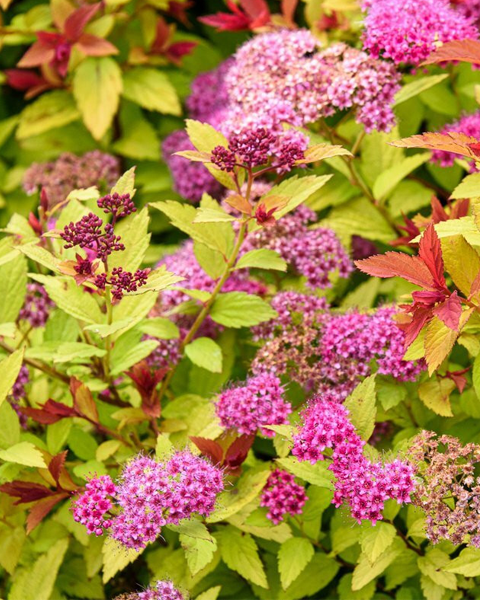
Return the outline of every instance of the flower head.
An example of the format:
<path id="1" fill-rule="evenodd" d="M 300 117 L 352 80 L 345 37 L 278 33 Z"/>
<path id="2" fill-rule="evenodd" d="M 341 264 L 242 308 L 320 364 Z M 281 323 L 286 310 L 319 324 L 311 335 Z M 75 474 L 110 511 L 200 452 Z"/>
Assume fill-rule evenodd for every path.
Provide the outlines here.
<path id="1" fill-rule="evenodd" d="M 261 495 L 260 506 L 268 508 L 267 516 L 275 525 L 284 520 L 286 514 L 293 515 L 301 514 L 302 510 L 307 498 L 303 487 L 295 482 L 295 477 L 289 473 L 276 469 L 269 477 Z"/>
<path id="2" fill-rule="evenodd" d="M 53 301 L 49 297 L 42 285 L 37 283 L 32 283 L 27 285 L 27 295 L 26 293 L 24 304 L 19 314 L 19 318 L 28 321 L 33 328 L 42 327 L 46 324 L 50 311 L 55 305 Z"/>

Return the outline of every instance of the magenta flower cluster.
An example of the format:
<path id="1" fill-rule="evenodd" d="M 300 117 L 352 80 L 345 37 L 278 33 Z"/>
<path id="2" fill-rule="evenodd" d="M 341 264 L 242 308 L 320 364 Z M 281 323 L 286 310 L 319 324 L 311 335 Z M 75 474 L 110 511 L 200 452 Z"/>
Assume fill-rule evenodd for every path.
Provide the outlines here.
<path id="1" fill-rule="evenodd" d="M 118 596 L 115 600 L 186 600 L 185 596 L 173 585 L 173 582 L 166 580 L 158 581 L 152 586 L 140 592 L 129 593 Z"/>
<path id="2" fill-rule="evenodd" d="M 115 487 L 108 477 L 93 478 L 87 485 L 85 492 L 75 501 L 73 509 L 75 519 L 86 526 L 88 532 L 99 535 L 108 528 L 112 537 L 128 548 L 142 549 L 160 535 L 161 527 L 167 524 L 177 524 L 180 520 L 189 518 L 195 513 L 206 517 L 214 510 L 216 497 L 223 489 L 223 473 L 206 460 L 195 456 L 186 450 L 174 454 L 167 460 L 158 462 L 146 456 L 140 455 L 131 460 L 123 469 L 119 482 Z M 112 495 L 115 506 L 113 511 L 113 504 L 107 497 Z M 109 518 L 104 518 L 108 512 Z"/>
<path id="3" fill-rule="evenodd" d="M 373 524 L 382 519 L 382 511 L 387 500 L 394 499 L 400 504 L 410 502 L 410 497 L 415 488 L 414 471 L 412 464 L 397 459 L 389 463 L 372 462 L 363 455 L 364 442 L 357 433 L 348 416 L 348 411 L 343 405 L 319 399 L 312 402 L 302 415 L 303 424 L 294 438 L 293 454 L 301 461 L 308 461 L 313 464 L 330 456 L 332 460 L 329 468 L 335 475 L 333 504 L 338 507 L 346 503 L 350 508 L 352 516 L 359 524 L 363 520 L 370 520 Z"/>
<path id="4" fill-rule="evenodd" d="M 249 235 L 242 248 L 243 252 L 259 248 L 266 248 L 277 251 L 298 273 L 306 278 L 308 286 L 312 288 L 326 288 L 331 286 L 330 275 L 336 271 L 345 279 L 352 271 L 352 266 L 349 256 L 334 232 L 329 229 L 323 228 L 309 229 L 309 224 L 314 223 L 317 219 L 315 212 L 305 206 L 300 206 L 295 211 L 284 216 L 271 227 L 262 229 Z"/>
<path id="5" fill-rule="evenodd" d="M 113 500 L 116 494 L 116 488 L 111 478 L 107 475 L 91 478 L 87 483 L 85 487 L 85 492 L 73 503 L 73 516 L 75 521 L 81 523 L 86 527 L 89 534 L 101 535 L 112 526 L 112 522 L 110 512 L 113 507 Z"/>
<path id="6" fill-rule="evenodd" d="M 364 0 L 363 7 L 366 12 L 363 41 L 364 47 L 372 56 L 390 59 L 397 64 L 402 63 L 416 66 L 426 59 L 437 46 L 438 42 L 446 43 L 453 40 L 478 39 L 478 30 L 473 20 L 460 11 L 451 6 L 448 0 L 404 0 L 400 3 L 396 0 Z"/>
<path id="7" fill-rule="evenodd" d="M 455 9 L 462 14 L 468 19 L 474 22 L 478 28 L 480 24 L 480 0 L 451 0 L 451 3 Z"/>
<path id="8" fill-rule="evenodd" d="M 300 126 L 334 114 L 336 110 L 355 108 L 357 121 L 365 125 L 367 131 L 374 129 L 389 130 L 395 121 L 391 107 L 395 93 L 399 88 L 399 77 L 392 65 L 373 58 L 361 51 L 341 43 L 322 49 L 319 41 L 307 30 L 284 30 L 259 35 L 245 43 L 236 53 L 234 63 L 226 75 L 226 85 L 230 102 L 230 109 L 225 128 L 231 132 L 250 125 L 261 125 L 269 127 L 279 127 L 282 122 Z"/>
<path id="9" fill-rule="evenodd" d="M 287 416 L 291 413 L 291 406 L 283 397 L 283 389 L 280 381 L 276 376 L 265 373 L 249 378 L 244 384 L 226 389 L 220 394 L 215 405 L 216 413 L 223 428 L 236 430 L 239 434 L 254 435 L 260 429 L 262 434 L 271 437 L 275 434 L 263 426 L 267 425 L 280 425 L 288 422 Z"/>
<path id="10" fill-rule="evenodd" d="M 27 426 L 27 417 L 23 413 L 20 406 L 20 401 L 26 396 L 25 387 L 29 382 L 29 373 L 28 368 L 23 364 L 20 369 L 19 373 L 13 386 L 10 395 L 8 396 L 8 400 L 11 406 L 18 416 L 20 424 L 25 430 Z"/>
<path id="11" fill-rule="evenodd" d="M 95 150 L 79 156 L 69 153 L 63 153 L 54 162 L 38 163 L 33 163 L 25 173 L 23 180 L 23 187 L 28 194 L 32 194 L 44 188 L 50 208 L 66 199 L 69 193 L 74 189 L 86 188 L 100 185 L 102 189 L 110 188 L 120 176 L 120 165 L 118 159 L 110 155 Z"/>
<path id="12" fill-rule="evenodd" d="M 300 514 L 307 499 L 304 487 L 296 483 L 293 475 L 287 472 L 276 469 L 269 477 L 261 495 L 260 506 L 268 508 L 267 518 L 275 524 L 282 522 L 287 514 L 292 516 Z"/>
<path id="13" fill-rule="evenodd" d="M 441 131 L 441 133 L 448 133 L 452 132 L 461 133 L 480 140 L 480 110 L 472 114 L 466 114 L 464 115 L 454 122 L 445 126 Z M 453 165 L 458 156 L 457 154 L 441 150 L 434 150 L 432 153 L 432 161 L 443 167 L 449 167 Z M 476 165 L 474 161 L 471 161 L 470 166 L 470 172 L 474 172 L 477 171 Z"/>
<path id="14" fill-rule="evenodd" d="M 46 323 L 51 310 L 55 305 L 49 297 L 42 285 L 37 283 L 29 283 L 27 286 L 27 295 L 26 293 L 24 304 L 19 314 L 19 318 L 28 322 L 32 328 L 43 327 Z"/>

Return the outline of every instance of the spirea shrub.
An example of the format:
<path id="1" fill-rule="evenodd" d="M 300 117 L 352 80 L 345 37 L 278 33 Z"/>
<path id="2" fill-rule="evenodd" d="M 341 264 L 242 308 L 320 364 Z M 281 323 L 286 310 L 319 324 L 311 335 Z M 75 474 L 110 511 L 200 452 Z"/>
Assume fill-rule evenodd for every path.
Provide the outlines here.
<path id="1" fill-rule="evenodd" d="M 300 3 L 251 0 L 204 5 L 199 2 L 143 1 L 94 2 L 2 0 L 0 135 L 0 597 L 10 600 L 305 600 L 458 600 L 477 598 L 480 580 L 480 409 L 480 117 L 480 3 L 475 0 L 426 0 Z"/>

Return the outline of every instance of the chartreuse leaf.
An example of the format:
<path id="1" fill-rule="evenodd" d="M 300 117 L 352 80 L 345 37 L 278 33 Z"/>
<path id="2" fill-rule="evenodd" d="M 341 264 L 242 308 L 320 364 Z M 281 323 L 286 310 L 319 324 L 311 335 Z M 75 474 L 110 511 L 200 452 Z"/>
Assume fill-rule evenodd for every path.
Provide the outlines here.
<path id="1" fill-rule="evenodd" d="M 14 258 L 7 263 L 0 266 L 0 323 L 11 322 L 15 322 L 25 299 L 27 280 L 27 262 L 24 256 L 17 254 Z"/>
<path id="2" fill-rule="evenodd" d="M 126 352 L 120 351 L 118 352 L 112 351 L 111 362 L 112 375 L 116 375 L 128 369 L 151 354 L 160 343 L 156 340 L 146 340 L 138 343 Z"/>
<path id="3" fill-rule="evenodd" d="M 124 102 L 120 111 L 120 120 L 122 137 L 113 144 L 113 148 L 115 152 L 132 159 L 141 160 L 149 160 L 158 161 L 160 158 L 160 145 L 155 129 L 148 120 L 143 117 L 142 110 L 136 105 L 128 102 Z"/>
<path id="4" fill-rule="evenodd" d="M 367 557 L 371 563 L 374 563 L 382 553 L 386 551 L 391 545 L 396 536 L 396 530 L 394 526 L 388 523 L 380 522 L 373 526 L 367 520 L 367 523 L 364 527 L 360 536 L 360 543 L 362 551 Z"/>
<path id="5" fill-rule="evenodd" d="M 22 526 L 13 528 L 4 524 L 0 524 L 0 565 L 11 575 L 13 575 L 21 554 L 26 537 L 24 529 Z"/>
<path id="6" fill-rule="evenodd" d="M 387 197 L 400 182 L 410 174 L 410 173 L 430 159 L 430 153 L 420 153 L 406 158 L 399 163 L 394 165 L 379 175 L 375 181 L 373 188 L 373 194 L 376 200 L 381 200 Z"/>
<path id="7" fill-rule="evenodd" d="M 393 543 L 372 563 L 366 554 L 362 553 L 353 573 L 352 584 L 352 590 L 355 591 L 361 589 L 384 572 L 387 567 L 403 552 L 404 547 L 403 542 L 399 539 L 395 539 Z"/>
<path id="8" fill-rule="evenodd" d="M 115 230 L 115 234 L 120 235 L 126 251 L 114 253 L 109 257 L 109 268 L 121 267 L 125 270 L 133 272 L 137 270 L 141 265 L 149 246 L 151 234 L 148 231 L 149 222 L 148 207 L 145 208 L 121 221 Z"/>
<path id="9" fill-rule="evenodd" d="M 111 190 L 111 194 L 117 193 L 122 195 L 125 194 L 129 194 L 132 198 L 136 192 L 135 185 L 135 173 L 136 167 L 132 167 L 124 173 L 123 173 Z"/>
<path id="10" fill-rule="evenodd" d="M 376 407 L 375 375 L 371 375 L 358 385 L 345 401 L 344 405 L 349 411 L 349 418 L 356 429 L 357 433 L 365 440 L 369 439 L 373 431 L 375 425 Z"/>
<path id="11" fill-rule="evenodd" d="M 450 402 L 450 395 L 455 388 L 455 384 L 452 380 L 444 378 L 438 379 L 434 376 L 431 380 L 421 383 L 418 389 L 418 394 L 425 406 L 437 414 L 444 417 L 452 417 L 453 415 Z"/>
<path id="12" fill-rule="evenodd" d="M 137 67 L 124 72 L 123 87 L 123 96 L 128 99 L 144 108 L 166 114 L 181 115 L 181 108 L 177 92 L 165 74 L 156 69 L 141 67 Z"/>
<path id="13" fill-rule="evenodd" d="M 59 272 L 58 266 L 60 262 L 57 258 L 52 255 L 49 251 L 42 247 L 36 244 L 26 244 L 21 246 L 17 246 L 18 251 L 22 253 L 33 261 L 45 267 L 54 272 Z"/>
<path id="14" fill-rule="evenodd" d="M 286 541 L 282 544 L 278 553 L 278 568 L 283 589 L 287 589 L 294 580 L 297 579 L 313 557 L 315 552 L 313 546 L 310 541 L 304 538 L 297 538 L 293 537 Z"/>
<path id="15" fill-rule="evenodd" d="M 120 94 L 122 90 L 122 75 L 118 63 L 110 57 L 89 57 L 80 63 L 74 72 L 73 81 L 73 93 L 84 122 L 87 128 L 96 140 L 101 139 L 109 128 L 118 109 Z"/>
<path id="16" fill-rule="evenodd" d="M 185 353 L 194 364 L 198 366 L 214 373 L 221 373 L 223 360 L 222 355 L 222 351 L 219 345 L 210 338 L 202 337 L 196 339 L 185 347 Z"/>
<path id="17" fill-rule="evenodd" d="M 311 484 L 330 489 L 332 488 L 332 473 L 328 469 L 328 463 L 325 461 L 319 461 L 313 465 L 307 462 L 301 462 L 293 457 L 287 457 L 285 458 L 277 459 L 276 462 L 296 476 Z"/>
<path id="18" fill-rule="evenodd" d="M 462 550 L 459 556 L 450 561 L 449 563 L 442 567 L 442 570 L 449 573 L 453 573 L 465 576 L 466 577 L 475 577 L 480 576 L 480 549 L 471 547 Z"/>
<path id="19" fill-rule="evenodd" d="M 219 594 L 221 590 L 221 586 L 216 586 L 211 588 L 210 588 L 206 591 L 196 596 L 196 600 L 217 600 Z"/>
<path id="20" fill-rule="evenodd" d="M 80 115 L 72 97 L 68 92 L 59 90 L 46 93 L 42 95 L 36 100 L 28 105 L 23 111 L 20 116 L 20 122 L 16 132 L 16 137 L 21 140 L 44 133 L 52 129 L 60 127 L 79 119 Z"/>
<path id="21" fill-rule="evenodd" d="M 267 580 L 263 565 L 260 559 L 257 546 L 252 536 L 242 532 L 232 526 L 227 526 L 215 534 L 215 536 L 218 542 L 222 559 L 229 568 L 235 571 L 249 581 L 264 588 L 268 588 Z"/>
<path id="22" fill-rule="evenodd" d="M 376 589 L 376 585 L 374 581 L 371 582 L 359 590 L 355 591 L 352 590 L 352 586 L 353 574 L 347 574 L 342 577 L 339 583 L 337 590 L 339 596 L 339 600 L 371 600 L 374 595 Z"/>
<path id="23" fill-rule="evenodd" d="M 250 251 L 240 257 L 236 264 L 235 269 L 248 268 L 259 268 L 269 270 L 287 271 L 287 262 L 275 251 L 263 248 Z"/>
<path id="24" fill-rule="evenodd" d="M 118 572 L 123 570 L 128 565 L 133 562 L 139 557 L 143 550 L 128 549 L 120 545 L 117 541 L 112 538 L 106 538 L 102 549 L 103 559 L 103 575 L 102 579 L 104 584 L 111 580 Z"/>
<path id="25" fill-rule="evenodd" d="M 10 392 L 16 380 L 21 368 L 24 354 L 24 349 L 18 349 L 0 362 L 0 405 L 2 404 Z"/>
<path id="26" fill-rule="evenodd" d="M 451 572 L 445 572 L 442 570 L 450 564 L 450 558 L 448 554 L 436 548 L 428 550 L 425 556 L 418 556 L 417 563 L 422 574 L 428 577 L 436 584 L 448 589 L 455 590 L 457 589 L 457 583 L 455 574 Z"/>
<path id="27" fill-rule="evenodd" d="M 177 339 L 180 334 L 179 329 L 175 323 L 166 318 L 160 317 L 153 318 L 150 318 L 139 324 L 138 329 L 144 333 L 160 339 L 170 340 L 171 339 Z"/>
<path id="28" fill-rule="evenodd" d="M 464 238 L 463 236 L 459 235 L 443 239 L 441 244 L 442 248 L 442 254 L 446 270 L 455 284 L 466 297 L 470 296 L 471 287 L 476 277 L 480 271 L 480 256 Z"/>
<path id="29" fill-rule="evenodd" d="M 21 442 L 5 450 L 0 450 L 0 459 L 4 461 L 31 467 L 46 468 L 46 463 L 40 450 L 30 442 Z"/>
<path id="30" fill-rule="evenodd" d="M 474 174 L 467 175 L 453 191 L 451 195 L 452 200 L 453 199 L 476 198 L 480 197 L 480 173 L 472 173 Z"/>
<path id="31" fill-rule="evenodd" d="M 56 304 L 61 309 L 68 314 L 86 323 L 100 323 L 104 320 L 104 316 L 100 310 L 99 306 L 93 296 L 87 293 L 80 287 L 75 282 L 73 278 L 63 277 L 57 277 L 31 274 L 32 279 L 43 284 L 48 295 Z"/>
<path id="32" fill-rule="evenodd" d="M 228 147 L 228 141 L 226 137 L 209 124 L 187 118 L 186 123 L 186 127 L 187 133 L 191 142 L 198 151 L 203 152 L 210 152 L 217 146 Z"/>
<path id="33" fill-rule="evenodd" d="M 248 294 L 244 292 L 230 292 L 218 295 L 211 309 L 210 314 L 211 318 L 216 322 L 227 327 L 239 328 L 240 327 L 249 327 L 274 318 L 277 316 L 276 311 L 260 297 Z"/>
<path id="34" fill-rule="evenodd" d="M 209 247 L 202 243 L 195 241 L 194 244 L 194 252 L 196 260 L 204 271 L 213 279 L 217 279 L 222 276 L 225 270 L 226 262 L 224 257 L 220 252 Z"/>
<path id="35" fill-rule="evenodd" d="M 436 85 L 448 77 L 448 74 L 443 74 L 439 75 L 436 75 L 419 78 L 403 86 L 399 92 L 395 96 L 394 106 L 397 106 L 410 99 L 416 96 L 422 92 Z"/>
<path id="36" fill-rule="evenodd" d="M 181 534 L 179 538 L 180 543 L 185 552 L 186 559 L 190 572 L 194 576 L 211 562 L 217 549 L 217 540 L 210 535 L 210 539 L 202 539 L 189 536 L 190 535 Z"/>
<path id="37" fill-rule="evenodd" d="M 34 600 L 47 599 L 51 596 L 59 569 L 61 565 L 69 544 L 69 539 L 61 539 L 51 546 L 48 551 L 37 559 L 32 568 L 26 572 L 26 576 L 15 578 L 15 579 L 9 594 L 9 600 Z"/>
<path id="38" fill-rule="evenodd" d="M 158 292 L 168 288 L 176 283 L 184 280 L 184 277 L 175 275 L 166 270 L 165 265 L 162 265 L 149 273 L 147 283 L 136 290 L 138 291 L 128 292 L 127 296 L 133 296 L 144 295 L 150 292 Z"/>

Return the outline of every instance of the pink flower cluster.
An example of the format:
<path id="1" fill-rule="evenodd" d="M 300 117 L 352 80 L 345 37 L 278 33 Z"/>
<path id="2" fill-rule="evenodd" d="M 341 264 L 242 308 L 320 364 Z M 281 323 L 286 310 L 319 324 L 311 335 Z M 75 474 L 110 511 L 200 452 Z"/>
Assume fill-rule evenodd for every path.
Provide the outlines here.
<path id="1" fill-rule="evenodd" d="M 316 399 L 306 410 L 302 416 L 303 424 L 294 438 L 294 444 L 292 452 L 299 460 L 314 463 L 325 458 L 325 452 L 328 448 L 332 461 L 329 468 L 335 476 L 333 504 L 338 507 L 345 503 L 349 506 L 353 517 L 360 523 L 364 520 L 369 520 L 374 524 L 381 519 L 385 501 L 393 498 L 399 503 L 410 503 L 410 496 L 415 489 L 414 470 L 411 464 L 397 460 L 385 464 L 381 462 L 373 463 L 363 455 L 364 442 L 356 432 L 348 417 L 348 411 L 342 404 Z"/>
<path id="2" fill-rule="evenodd" d="M 167 524 L 177 524 L 180 520 L 189 518 L 195 513 L 206 517 L 213 511 L 217 495 L 223 490 L 223 473 L 206 460 L 195 456 L 187 450 L 173 454 L 167 461 L 159 462 L 140 454 L 124 466 L 119 482 L 113 487 L 110 479 L 103 477 L 92 479 L 87 485 L 86 490 L 74 503 L 74 517 L 87 527 L 88 533 L 102 534 L 102 528 L 109 528 L 112 537 L 128 548 L 142 549 L 160 535 L 161 527 Z M 103 515 L 112 508 L 112 504 L 108 505 L 107 494 L 113 495 L 118 513 L 103 521 Z"/>
<path id="3" fill-rule="evenodd" d="M 451 132 L 462 133 L 480 140 L 480 110 L 472 114 L 466 114 L 456 121 L 445 126 L 441 131 L 441 133 L 447 133 Z M 450 152 L 439 150 L 434 150 L 432 153 L 432 161 L 443 167 L 451 167 L 456 159 L 460 157 L 458 155 Z M 474 161 L 471 161 L 470 172 L 474 172 L 477 171 Z"/>
<path id="4" fill-rule="evenodd" d="M 269 477 L 261 495 L 260 506 L 268 508 L 267 518 L 271 520 L 275 525 L 284 520 L 285 515 L 294 515 L 301 514 L 302 510 L 307 498 L 303 487 L 295 482 L 295 478 L 292 474 L 276 469 Z"/>
<path id="5" fill-rule="evenodd" d="M 164 580 L 162 581 L 157 581 L 155 585 L 144 590 L 145 591 L 122 594 L 114 600 L 186 600 L 186 597 L 175 587 L 171 581 Z"/>
<path id="6" fill-rule="evenodd" d="M 451 0 L 451 3 L 455 9 L 462 14 L 468 19 L 473 21 L 478 27 L 480 24 L 480 0 Z"/>
<path id="7" fill-rule="evenodd" d="M 234 61 L 230 58 L 221 63 L 218 67 L 210 71 L 201 73 L 192 81 L 190 94 L 186 100 L 186 105 L 190 118 L 211 124 L 216 127 L 220 123 L 222 114 L 224 114 L 229 102 L 227 90 L 224 82 L 225 76 Z"/>
<path id="8" fill-rule="evenodd" d="M 98 536 L 102 535 L 104 531 L 110 528 L 112 524 L 110 512 L 113 507 L 113 500 L 116 495 L 116 488 L 113 482 L 109 476 L 106 475 L 92 478 L 86 483 L 85 492 L 74 502 L 73 509 L 73 514 L 74 520 L 86 526 L 89 535 L 93 533 Z"/>
<path id="9" fill-rule="evenodd" d="M 287 418 L 291 411 L 291 405 L 283 399 L 283 389 L 280 381 L 276 376 L 265 373 L 247 379 L 244 385 L 228 388 L 221 393 L 215 406 L 217 416 L 225 429 L 233 429 L 242 434 L 250 435 L 255 434 L 259 428 L 263 435 L 271 437 L 275 434 L 262 426 L 284 424 L 288 422 Z"/>
<path id="10" fill-rule="evenodd" d="M 165 138 L 162 145 L 163 158 L 170 170 L 173 179 L 174 189 L 178 194 L 192 202 L 199 202 L 204 192 L 214 197 L 219 197 L 222 187 L 209 172 L 201 162 L 193 162 L 183 157 L 174 155 L 177 151 L 194 150 L 194 146 L 190 141 L 185 131 L 180 130 L 174 132 Z"/>
<path id="11" fill-rule="evenodd" d="M 64 200 L 73 189 L 86 188 L 93 186 L 100 186 L 104 191 L 114 185 L 120 175 L 120 165 L 118 159 L 110 155 L 95 150 L 79 156 L 69 153 L 62 153 L 54 162 L 38 163 L 33 163 L 24 174 L 23 185 L 26 192 L 32 194 L 44 188 L 46 193 L 50 208 Z"/>
<path id="12" fill-rule="evenodd" d="M 8 397 L 8 400 L 11 406 L 16 413 L 19 419 L 20 424 L 25 430 L 27 427 L 27 418 L 20 409 L 20 400 L 26 397 L 25 386 L 29 381 L 29 373 L 28 368 L 24 365 L 22 365 L 16 380 L 12 388 L 11 393 Z"/>
<path id="13" fill-rule="evenodd" d="M 372 56 L 392 59 L 396 64 L 403 63 L 416 66 L 426 59 L 431 52 L 435 50 L 437 42 L 448 42 L 453 40 L 478 39 L 478 30 L 473 21 L 460 11 L 453 8 L 447 0 L 404 0 L 400 3 L 396 0 L 365 0 L 362 7 L 366 12 L 363 41 L 364 47 Z"/>
<path id="14" fill-rule="evenodd" d="M 317 217 L 315 212 L 305 206 L 301 205 L 294 211 L 284 216 L 271 227 L 262 229 L 249 235 L 242 248 L 242 252 L 260 248 L 266 248 L 277 251 L 298 273 L 307 279 L 307 285 L 312 288 L 326 288 L 331 286 L 329 275 L 336 271 L 345 279 L 352 271 L 352 265 L 348 255 L 335 233 L 331 230 L 323 228 L 309 229 L 308 225 L 316 221 Z"/>
<path id="15" fill-rule="evenodd" d="M 50 299 L 42 285 L 37 283 L 31 283 L 27 285 L 27 295 L 26 293 L 24 304 L 19 314 L 19 318 L 28 321 L 32 328 L 43 327 L 46 323 L 51 309 L 55 306 L 54 302 Z"/>
<path id="16" fill-rule="evenodd" d="M 337 109 L 355 108 L 357 121 L 364 124 L 368 132 L 373 129 L 389 130 L 395 121 L 391 107 L 395 93 L 399 88 L 399 77 L 392 65 L 375 59 L 361 51 L 341 43 L 322 49 L 318 40 L 307 30 L 284 30 L 259 35 L 244 44 L 236 53 L 234 63 L 226 75 L 226 82 L 230 103 L 229 118 L 225 126 L 230 132 L 249 125 L 277 127 L 283 122 L 298 126 L 317 121 L 319 118 L 333 115 Z"/>

